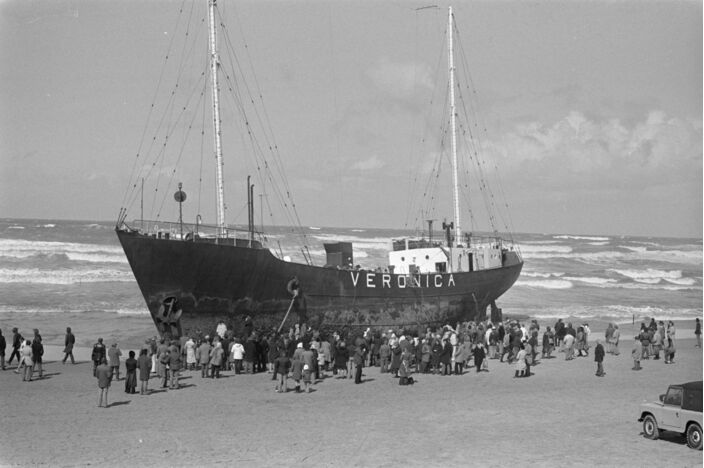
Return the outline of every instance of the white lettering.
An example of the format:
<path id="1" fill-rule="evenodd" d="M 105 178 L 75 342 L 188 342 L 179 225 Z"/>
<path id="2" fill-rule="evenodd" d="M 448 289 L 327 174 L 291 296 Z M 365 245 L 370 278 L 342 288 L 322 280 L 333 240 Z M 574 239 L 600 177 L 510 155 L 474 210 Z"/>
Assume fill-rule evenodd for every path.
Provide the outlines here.
<path id="1" fill-rule="evenodd" d="M 366 277 L 367 281 L 366 282 L 366 286 L 369 288 L 375 288 L 374 279 L 375 275 L 372 273 L 367 273 Z"/>
<path id="2" fill-rule="evenodd" d="M 435 284 L 435 287 L 442 287 L 442 276 L 440 275 L 435 275 L 434 280 Z"/>
<path id="3" fill-rule="evenodd" d="M 398 287 L 401 288 L 405 288 L 406 286 L 406 276 L 402 275 L 398 275 L 397 278 Z"/>
<path id="4" fill-rule="evenodd" d="M 354 288 L 355 287 L 356 287 L 358 282 L 359 274 L 359 272 L 350 272 Z"/>
<path id="5" fill-rule="evenodd" d="M 382 277 L 382 287 L 390 288 L 390 280 L 391 278 L 389 274 L 384 274 Z"/>
<path id="6" fill-rule="evenodd" d="M 412 276 L 412 281 L 415 285 L 417 287 L 421 287 L 420 276 L 414 276 L 413 278 Z"/>
<path id="7" fill-rule="evenodd" d="M 425 287 L 428 288 L 429 286 L 429 275 L 427 275 L 425 276 L 426 282 Z"/>
<path id="8" fill-rule="evenodd" d="M 455 286 L 455 283 L 453 275 L 451 274 L 448 281 L 448 288 L 450 285 Z"/>

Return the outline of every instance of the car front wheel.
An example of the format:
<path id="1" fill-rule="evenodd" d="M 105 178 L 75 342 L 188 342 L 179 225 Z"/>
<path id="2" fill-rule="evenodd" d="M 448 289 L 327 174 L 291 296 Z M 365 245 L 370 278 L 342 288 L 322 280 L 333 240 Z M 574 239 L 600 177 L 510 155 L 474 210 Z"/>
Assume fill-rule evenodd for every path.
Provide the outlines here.
<path id="1" fill-rule="evenodd" d="M 687 440 L 687 445 L 691 448 L 697 450 L 702 450 L 702 429 L 698 424 L 694 423 L 687 428 L 686 436 Z"/>
<path id="2" fill-rule="evenodd" d="M 643 424 L 643 429 L 644 437 L 654 440 L 659 438 L 659 431 L 658 426 L 656 420 L 652 415 L 649 414 L 644 417 Z"/>

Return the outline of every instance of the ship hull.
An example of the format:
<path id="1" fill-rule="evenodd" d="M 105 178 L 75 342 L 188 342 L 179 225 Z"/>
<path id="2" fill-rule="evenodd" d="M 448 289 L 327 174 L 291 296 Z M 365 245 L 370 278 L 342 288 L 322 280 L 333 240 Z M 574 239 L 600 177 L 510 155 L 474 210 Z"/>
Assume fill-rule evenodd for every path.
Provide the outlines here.
<path id="1" fill-rule="evenodd" d="M 265 249 L 211 243 L 161 239 L 131 231 L 117 230 L 117 234 L 159 333 L 179 336 L 184 333 L 209 332 L 221 321 L 234 331 L 242 328 L 245 317 L 250 316 L 255 326 L 267 329 L 292 326 L 298 323 L 321 329 L 353 327 L 380 327 L 409 328 L 485 318 L 486 309 L 515 282 L 521 271 L 523 264 L 514 252 L 506 252 L 502 267 L 477 271 L 436 274 L 404 275 L 313 266 L 282 261 Z"/>

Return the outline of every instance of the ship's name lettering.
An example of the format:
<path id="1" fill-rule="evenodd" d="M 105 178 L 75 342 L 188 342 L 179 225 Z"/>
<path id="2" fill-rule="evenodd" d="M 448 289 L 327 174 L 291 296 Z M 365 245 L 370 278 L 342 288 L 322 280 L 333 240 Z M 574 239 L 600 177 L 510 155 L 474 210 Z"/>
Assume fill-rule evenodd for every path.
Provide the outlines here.
<path id="1" fill-rule="evenodd" d="M 446 286 L 451 287 L 456 286 L 453 274 L 445 275 L 438 274 L 430 275 L 402 275 L 380 274 L 370 272 L 365 274 L 351 271 L 350 273 L 353 286 L 363 285 L 367 288 L 390 288 L 395 287 L 402 288 L 411 287 L 438 288 Z"/>

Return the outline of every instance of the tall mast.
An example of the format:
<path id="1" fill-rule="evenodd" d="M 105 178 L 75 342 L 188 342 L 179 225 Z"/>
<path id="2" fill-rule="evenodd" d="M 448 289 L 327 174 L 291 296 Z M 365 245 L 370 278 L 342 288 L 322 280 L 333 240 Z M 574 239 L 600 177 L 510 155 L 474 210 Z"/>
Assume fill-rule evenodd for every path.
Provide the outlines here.
<path id="1" fill-rule="evenodd" d="M 214 132 L 214 140 L 216 164 L 217 208 L 217 215 L 218 237 L 224 237 L 226 232 L 224 192 L 223 173 L 223 162 L 221 141 L 220 118 L 219 89 L 218 81 L 219 59 L 217 50 L 215 9 L 217 0 L 209 0 L 209 32 L 210 54 L 212 97 Z"/>
<path id="2" fill-rule="evenodd" d="M 454 205 L 454 217 L 455 239 L 454 245 L 457 245 L 461 240 L 459 200 L 458 172 L 456 138 L 456 117 L 454 87 L 454 72 L 455 74 L 453 51 L 453 17 L 452 8 L 450 5 L 448 19 L 448 50 L 450 101 L 451 123 L 451 146 L 453 167 Z"/>

